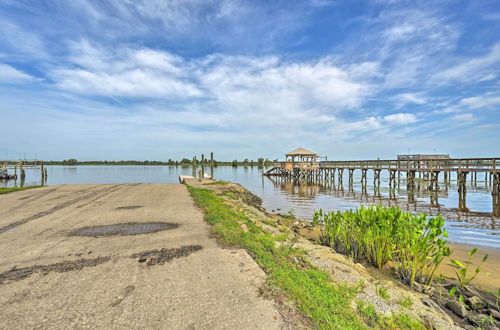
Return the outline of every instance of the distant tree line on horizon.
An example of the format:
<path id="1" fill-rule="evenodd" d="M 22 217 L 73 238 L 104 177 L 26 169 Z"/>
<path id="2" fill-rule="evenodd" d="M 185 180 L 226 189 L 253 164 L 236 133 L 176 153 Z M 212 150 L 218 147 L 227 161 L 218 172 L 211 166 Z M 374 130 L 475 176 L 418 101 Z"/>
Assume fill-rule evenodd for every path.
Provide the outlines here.
<path id="1" fill-rule="evenodd" d="M 109 160 L 101 161 L 79 161 L 76 159 L 70 159 L 59 161 L 44 161 L 44 164 L 49 165 L 125 165 L 147 165 L 190 166 L 193 164 L 193 159 L 183 158 L 180 160 L 174 160 L 170 159 L 167 161 L 154 161 L 146 160 L 142 161 L 132 160 L 108 161 Z M 214 166 L 231 166 L 235 167 L 242 166 L 260 166 L 263 162 L 265 167 L 274 164 L 270 159 L 259 158 L 255 160 L 244 159 L 243 161 L 236 160 L 230 161 L 220 161 L 214 160 Z M 210 159 L 205 159 L 202 165 L 210 166 Z M 194 159 L 194 160 L 199 167 L 202 163 L 201 160 Z"/>

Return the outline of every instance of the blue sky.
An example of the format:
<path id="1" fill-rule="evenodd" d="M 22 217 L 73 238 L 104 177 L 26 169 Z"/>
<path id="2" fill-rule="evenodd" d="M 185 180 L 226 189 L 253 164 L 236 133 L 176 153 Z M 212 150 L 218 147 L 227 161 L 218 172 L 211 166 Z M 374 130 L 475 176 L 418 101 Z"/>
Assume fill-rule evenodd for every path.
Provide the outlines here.
<path id="1" fill-rule="evenodd" d="M 12 158 L 37 155 L 45 159 L 176 159 L 213 151 L 218 159 L 269 157 L 273 159 L 296 147 L 305 147 L 333 159 L 391 158 L 400 153 L 448 153 L 457 157 L 499 156 L 500 132 L 500 2 L 496 0 L 459 1 L 350 0 L 272 1 L 205 0 L 54 0 L 46 1 L 0 0 L 0 136 L 2 143 L 0 151 Z"/>

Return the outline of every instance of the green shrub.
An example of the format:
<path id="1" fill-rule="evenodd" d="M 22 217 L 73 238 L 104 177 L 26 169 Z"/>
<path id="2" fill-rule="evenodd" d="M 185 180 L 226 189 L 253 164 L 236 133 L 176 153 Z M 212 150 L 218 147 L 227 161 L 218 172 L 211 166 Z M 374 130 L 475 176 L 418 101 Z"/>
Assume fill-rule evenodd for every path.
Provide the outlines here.
<path id="1" fill-rule="evenodd" d="M 353 258 L 366 260 L 378 268 L 382 268 L 388 261 L 393 261 L 397 272 L 411 287 L 415 281 L 431 283 L 436 269 L 445 256 L 449 256 L 450 250 L 446 245 L 447 233 L 444 229 L 444 219 L 439 216 L 430 218 L 423 214 L 414 214 L 402 211 L 399 207 L 388 208 L 381 206 L 373 206 L 367 207 L 363 206 L 359 209 L 342 212 L 331 212 L 325 213 L 321 210 L 314 212 L 313 223 L 317 225 L 323 225 L 324 242 L 336 250 Z"/>

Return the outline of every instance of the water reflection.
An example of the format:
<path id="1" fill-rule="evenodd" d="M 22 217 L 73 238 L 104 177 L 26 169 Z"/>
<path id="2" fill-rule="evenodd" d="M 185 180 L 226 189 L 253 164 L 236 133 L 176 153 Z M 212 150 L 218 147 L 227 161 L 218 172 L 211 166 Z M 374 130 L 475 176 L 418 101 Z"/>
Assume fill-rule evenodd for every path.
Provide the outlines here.
<path id="1" fill-rule="evenodd" d="M 498 195 L 491 195 L 487 187 L 477 187 L 477 183 L 469 193 L 477 199 L 477 192 L 481 193 L 481 205 L 485 199 L 492 197 L 492 212 L 481 210 L 471 211 L 467 206 L 467 193 L 461 193 L 457 191 L 451 194 L 453 187 L 449 182 L 443 184 L 436 189 L 432 189 L 423 181 L 418 181 L 413 190 L 401 189 L 399 184 L 394 188 L 382 185 L 368 186 L 362 184 L 356 185 L 350 179 L 345 191 L 343 182 L 328 181 L 320 182 L 314 182 L 305 180 L 295 181 L 280 177 L 270 177 L 266 179 L 272 183 L 274 188 L 280 190 L 293 199 L 297 198 L 315 201 L 315 208 L 330 209 L 344 209 L 341 207 L 333 208 L 320 202 L 322 195 L 326 195 L 352 202 L 351 204 L 344 208 L 350 208 L 365 204 L 380 204 L 388 206 L 398 206 L 407 211 L 422 212 L 432 215 L 442 215 L 449 221 L 470 223 L 461 225 L 465 228 L 469 227 L 480 228 L 494 231 L 499 230 L 500 206 L 500 199 Z M 454 200 L 458 203 L 453 207 L 448 207 L 450 200 Z M 442 199 L 444 204 L 440 202 Z"/>

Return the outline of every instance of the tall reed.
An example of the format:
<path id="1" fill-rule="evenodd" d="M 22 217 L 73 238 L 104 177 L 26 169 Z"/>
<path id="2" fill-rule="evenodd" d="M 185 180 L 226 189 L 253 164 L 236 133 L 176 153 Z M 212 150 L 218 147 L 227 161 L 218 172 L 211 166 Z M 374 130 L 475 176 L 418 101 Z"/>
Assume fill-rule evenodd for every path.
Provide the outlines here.
<path id="1" fill-rule="evenodd" d="M 353 258 L 366 260 L 378 268 L 382 268 L 387 262 L 392 261 L 397 272 L 411 287 L 416 281 L 431 284 L 435 271 L 445 256 L 450 255 L 450 250 L 446 245 L 447 233 L 444 229 L 444 221 L 441 216 L 429 217 L 423 214 L 414 214 L 402 211 L 399 207 L 368 206 L 357 209 L 341 212 L 331 212 L 325 213 L 321 210 L 315 212 L 313 219 L 314 224 L 323 226 L 324 242 L 336 250 Z"/>

